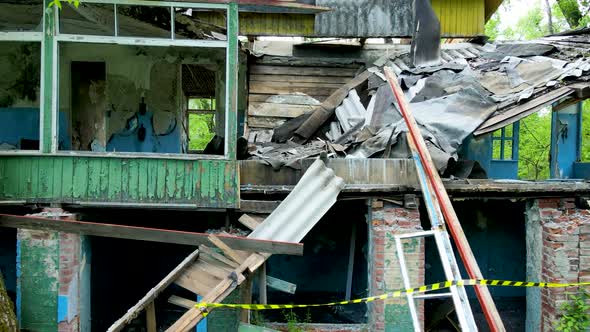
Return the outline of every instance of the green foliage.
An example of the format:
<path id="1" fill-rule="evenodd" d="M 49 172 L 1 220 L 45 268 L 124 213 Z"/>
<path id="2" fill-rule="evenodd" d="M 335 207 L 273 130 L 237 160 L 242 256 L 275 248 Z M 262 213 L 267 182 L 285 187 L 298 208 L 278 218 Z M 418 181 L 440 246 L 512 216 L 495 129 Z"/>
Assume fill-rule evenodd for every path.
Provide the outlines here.
<path id="1" fill-rule="evenodd" d="M 492 16 L 485 26 L 485 35 L 489 37 L 491 41 L 492 40 L 496 40 L 498 37 L 500 33 L 500 17 L 498 13 L 497 12 L 492 15 Z"/>
<path id="2" fill-rule="evenodd" d="M 298 315 L 292 310 L 285 311 L 287 310 L 285 310 L 282 312 L 287 322 L 287 331 L 290 332 L 304 332 L 304 328 L 303 330 L 300 326 L 297 326 L 302 323 L 311 323 L 311 311 L 308 309 L 305 314 L 305 317 L 303 321 L 300 321 Z"/>
<path id="3" fill-rule="evenodd" d="M 526 15 L 522 17 L 517 21 L 516 26 L 515 33 L 516 39 L 522 39 L 527 40 L 536 39 L 541 37 L 546 34 L 547 29 L 544 23 L 543 25 L 543 14 L 542 10 L 539 6 L 535 6 L 529 10 Z"/>
<path id="4" fill-rule="evenodd" d="M 62 1 L 66 1 L 71 4 L 72 4 L 76 7 L 78 7 L 80 2 L 80 0 L 52 0 L 48 5 L 49 7 L 56 6 L 60 9 L 62 8 Z"/>
<path id="5" fill-rule="evenodd" d="M 580 158 L 582 162 L 590 162 L 590 99 L 586 99 L 583 104 L 582 117 L 581 145 Z"/>
<path id="6" fill-rule="evenodd" d="M 577 332 L 588 331 L 590 328 L 590 295 L 585 291 L 582 288 L 577 295 L 570 295 L 570 300 L 561 306 L 563 313 L 556 325 L 556 330 L 562 332 Z"/>
<path id="7" fill-rule="evenodd" d="M 189 116 L 189 150 L 196 151 L 202 151 L 215 135 L 214 128 L 214 121 L 215 115 L 210 113 L 206 113 L 200 114 L 191 113 Z"/>
<path id="8" fill-rule="evenodd" d="M 551 136 L 551 113 L 542 111 L 531 115 L 520 121 L 519 146 L 519 152 L 518 175 L 519 179 L 532 180 L 541 180 L 549 178 L 549 155 Z"/>

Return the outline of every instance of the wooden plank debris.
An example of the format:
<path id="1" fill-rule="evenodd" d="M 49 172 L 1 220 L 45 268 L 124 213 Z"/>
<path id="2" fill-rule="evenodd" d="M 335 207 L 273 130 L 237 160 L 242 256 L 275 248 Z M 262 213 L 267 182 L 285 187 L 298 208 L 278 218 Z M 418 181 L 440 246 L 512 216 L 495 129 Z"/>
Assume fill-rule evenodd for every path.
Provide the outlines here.
<path id="1" fill-rule="evenodd" d="M 153 301 L 147 306 L 146 311 L 146 326 L 147 332 L 157 332 L 156 314 L 155 311 L 155 304 Z"/>
<path id="2" fill-rule="evenodd" d="M 169 303 L 174 304 L 183 308 L 188 309 L 193 308 L 197 303 L 197 302 L 174 295 L 172 295 L 168 300 Z"/>
<path id="3" fill-rule="evenodd" d="M 126 314 L 114 323 L 108 330 L 108 332 L 114 332 L 121 331 L 131 320 L 135 319 L 142 310 L 156 299 L 159 294 L 167 287 L 171 284 L 184 272 L 185 268 L 194 262 L 199 256 L 199 250 L 196 250 L 188 256 L 174 269 L 141 299 L 138 303 L 128 310 Z"/>
<path id="4" fill-rule="evenodd" d="M 49 230 L 106 237 L 159 242 L 189 245 L 213 245 L 209 238 L 209 234 L 141 227 L 78 221 L 70 221 L 36 217 L 0 214 L 0 227 Z M 299 243 L 293 243 L 254 239 L 220 234 L 216 236 L 231 249 L 273 253 L 278 254 L 303 255 L 303 245 Z"/>
<path id="5" fill-rule="evenodd" d="M 230 258 L 237 263 L 241 264 L 245 259 L 241 254 L 231 249 L 229 246 L 216 236 L 211 234 L 210 236 L 209 234 L 209 240 L 217 247 L 223 251 L 224 255 Z"/>
<path id="6" fill-rule="evenodd" d="M 297 288 L 296 284 L 291 283 L 283 280 L 266 275 L 266 285 L 271 288 L 287 293 L 291 294 L 295 294 L 296 288 Z"/>
<path id="7" fill-rule="evenodd" d="M 261 223 L 252 217 L 246 214 L 243 214 L 238 220 L 238 221 L 251 230 L 253 230 Z"/>

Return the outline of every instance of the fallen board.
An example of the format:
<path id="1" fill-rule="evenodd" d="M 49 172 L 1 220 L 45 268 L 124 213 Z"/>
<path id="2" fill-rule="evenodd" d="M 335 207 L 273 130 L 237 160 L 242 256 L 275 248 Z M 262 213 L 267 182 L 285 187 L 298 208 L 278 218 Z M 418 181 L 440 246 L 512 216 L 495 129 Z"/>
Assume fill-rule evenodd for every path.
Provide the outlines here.
<path id="1" fill-rule="evenodd" d="M 179 244 L 196 246 L 204 244 L 210 246 L 214 245 L 208 238 L 210 234 L 130 226 L 77 221 L 69 221 L 27 216 L 10 215 L 0 214 L 0 227 L 20 228 L 46 230 L 58 231 L 96 236 Z M 219 234 L 217 237 L 222 240 L 229 247 L 233 249 L 263 252 L 275 254 L 303 255 L 303 244 L 295 243 L 238 237 Z"/>

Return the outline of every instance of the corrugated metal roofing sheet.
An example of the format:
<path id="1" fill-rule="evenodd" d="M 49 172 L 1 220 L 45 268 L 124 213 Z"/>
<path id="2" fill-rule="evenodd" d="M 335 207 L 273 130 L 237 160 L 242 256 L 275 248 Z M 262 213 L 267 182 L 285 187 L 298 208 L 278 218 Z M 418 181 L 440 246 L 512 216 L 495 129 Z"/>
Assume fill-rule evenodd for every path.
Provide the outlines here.
<path id="1" fill-rule="evenodd" d="M 382 37 L 405 36 L 411 35 L 413 28 L 413 2 L 408 0 L 318 0 L 315 2 L 319 6 L 332 8 L 333 11 L 317 14 L 315 24 L 315 31 L 317 36 L 360 37 Z"/>
<path id="2" fill-rule="evenodd" d="M 360 122 L 364 121 L 366 110 L 361 102 L 356 90 L 352 89 L 349 93 L 348 97 L 344 99 L 341 105 L 336 108 L 335 112 L 338 119 L 342 127 L 344 132 L 346 132 Z"/>
<path id="3" fill-rule="evenodd" d="M 318 158 L 309 168 L 289 195 L 283 201 L 248 237 L 252 238 L 261 239 L 290 242 L 300 242 L 311 229 L 331 207 L 336 201 L 338 195 L 345 185 L 343 179 L 335 175 L 333 170 L 327 168 L 323 162 Z"/>

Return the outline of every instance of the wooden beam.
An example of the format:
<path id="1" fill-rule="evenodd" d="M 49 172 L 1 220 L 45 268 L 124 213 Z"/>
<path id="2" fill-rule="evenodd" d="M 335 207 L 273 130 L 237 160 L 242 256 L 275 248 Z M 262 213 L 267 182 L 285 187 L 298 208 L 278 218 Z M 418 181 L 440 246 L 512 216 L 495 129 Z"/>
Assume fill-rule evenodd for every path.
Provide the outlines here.
<path id="1" fill-rule="evenodd" d="M 297 285 L 292 283 L 267 275 L 266 275 L 266 285 L 271 288 L 287 293 L 291 294 L 295 294 L 296 289 Z"/>
<path id="2" fill-rule="evenodd" d="M 215 235 L 211 234 L 210 236 L 209 234 L 209 240 L 224 253 L 224 255 L 230 258 L 237 263 L 241 264 L 245 259 L 242 255 L 233 250 L 225 243 Z"/>
<path id="3" fill-rule="evenodd" d="M 266 261 L 261 267 L 259 270 L 259 278 L 258 282 L 259 288 L 259 303 L 264 305 L 267 304 L 267 282 L 266 265 Z"/>
<path id="4" fill-rule="evenodd" d="M 212 246 L 213 244 L 209 239 L 210 234 L 130 226 L 79 221 L 69 221 L 27 216 L 0 214 L 0 227 L 48 230 L 105 237 L 147 241 L 188 245 L 205 245 Z M 242 250 L 280 254 L 303 255 L 303 245 L 299 243 L 280 242 L 225 235 L 217 235 L 230 249 Z"/>
<path id="5" fill-rule="evenodd" d="M 155 309 L 155 304 L 153 301 L 147 306 L 146 311 L 146 326 L 147 332 L 157 332 L 156 316 Z"/>
<path id="6" fill-rule="evenodd" d="M 190 309 L 194 307 L 197 303 L 197 302 L 174 295 L 172 295 L 168 300 L 169 303 L 179 306 L 186 309 Z"/>
<path id="7" fill-rule="evenodd" d="M 253 230 L 260 225 L 260 221 L 259 223 L 257 220 L 246 214 L 243 214 L 238 220 L 238 221 L 251 230 Z"/>
<path id="8" fill-rule="evenodd" d="M 353 222 L 351 232 L 350 242 L 349 249 L 349 256 L 347 272 L 347 278 L 346 287 L 345 300 L 350 300 L 351 298 L 354 267 L 355 250 L 356 238 L 356 224 L 353 219 Z"/>
<path id="9" fill-rule="evenodd" d="M 157 298 L 161 291 L 162 291 L 171 284 L 183 273 L 186 267 L 194 262 L 199 256 L 199 251 L 196 250 L 188 256 L 173 270 L 153 288 L 134 306 L 128 310 L 126 314 L 114 323 L 108 330 L 110 332 L 119 332 L 145 308 Z"/>

